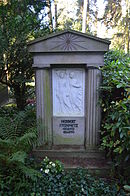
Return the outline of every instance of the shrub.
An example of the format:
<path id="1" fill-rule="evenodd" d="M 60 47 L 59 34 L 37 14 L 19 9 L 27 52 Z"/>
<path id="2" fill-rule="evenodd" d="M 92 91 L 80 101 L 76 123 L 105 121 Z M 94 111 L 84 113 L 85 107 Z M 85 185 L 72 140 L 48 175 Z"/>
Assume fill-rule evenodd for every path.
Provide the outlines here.
<path id="1" fill-rule="evenodd" d="M 28 154 L 32 149 L 32 145 L 36 142 L 37 138 L 36 128 L 35 124 L 36 124 L 34 120 L 35 116 L 34 108 L 30 107 L 26 108 L 26 110 L 24 111 L 19 112 L 13 108 L 11 113 L 11 109 L 5 107 L 1 109 L 0 114 L 1 114 L 0 121 L 0 154 L 0 195 L 4 194 L 11 195 L 15 194 L 22 190 L 26 189 L 29 185 L 29 179 L 34 180 L 39 176 L 40 176 L 40 172 L 37 171 L 30 167 L 27 163 Z"/>
<path id="2" fill-rule="evenodd" d="M 32 185 L 32 189 L 31 196 L 36 195 L 52 195 L 58 196 L 56 195 L 63 196 L 74 195 L 74 196 L 78 195 L 99 196 L 105 196 L 103 195 L 110 196 L 121 196 L 125 195 L 124 191 L 123 190 L 119 190 L 117 185 L 114 181 L 114 185 L 108 183 L 108 182 L 101 179 L 98 179 L 89 174 L 87 170 L 79 168 L 75 169 L 71 171 L 65 171 L 62 164 L 58 161 L 51 161 L 46 157 L 42 162 L 40 165 L 39 169 L 42 175 L 42 179 L 41 177 L 37 182 Z"/>
<path id="3" fill-rule="evenodd" d="M 109 51 L 105 56 L 105 65 L 102 69 L 103 77 L 103 81 L 101 89 L 102 101 L 101 100 L 102 110 L 102 128 L 101 132 L 102 136 L 102 148 L 107 150 L 109 156 L 111 156 L 113 163 L 114 161 L 115 167 L 118 171 L 119 174 L 119 172 L 123 174 L 125 162 L 129 160 L 130 150 L 130 143 L 129 120 L 129 79 L 128 81 L 130 68 L 129 69 L 130 58 L 125 54 L 119 51 Z"/>
<path id="4" fill-rule="evenodd" d="M 63 166 L 58 160 L 54 161 L 50 161 L 46 156 L 45 158 L 41 163 L 39 168 L 38 168 L 42 175 L 42 179 L 41 177 L 37 182 L 32 185 L 32 194 L 37 195 L 35 194 L 48 195 L 65 195 L 65 191 L 66 191 L 64 187 L 63 181 L 65 173 L 63 167 Z"/>

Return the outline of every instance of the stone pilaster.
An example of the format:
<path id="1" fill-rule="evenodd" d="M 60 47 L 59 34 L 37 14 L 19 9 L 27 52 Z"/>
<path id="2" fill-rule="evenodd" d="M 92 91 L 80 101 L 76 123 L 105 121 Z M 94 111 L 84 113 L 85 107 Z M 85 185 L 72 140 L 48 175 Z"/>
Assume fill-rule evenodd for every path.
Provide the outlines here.
<path id="1" fill-rule="evenodd" d="M 101 71 L 96 67 L 91 67 L 93 66 L 89 67 L 88 66 L 87 75 L 87 90 L 86 97 L 87 101 L 86 108 L 86 148 L 89 147 L 95 147 L 99 144 L 99 140 L 100 122 L 100 118 L 101 116 L 100 111 L 100 107 L 98 102 L 99 98 L 99 90 L 98 90 L 100 85 L 101 77 Z"/>
<path id="2" fill-rule="evenodd" d="M 51 97 L 51 74 L 49 69 L 43 68 L 45 69 L 37 69 L 36 72 L 36 96 L 37 114 L 37 118 L 39 125 L 40 126 L 38 132 L 39 130 L 39 139 L 40 145 L 43 145 L 52 146 L 52 122 L 51 124 L 52 118 L 51 119 L 52 113 L 52 107 L 51 102 L 52 104 Z"/>

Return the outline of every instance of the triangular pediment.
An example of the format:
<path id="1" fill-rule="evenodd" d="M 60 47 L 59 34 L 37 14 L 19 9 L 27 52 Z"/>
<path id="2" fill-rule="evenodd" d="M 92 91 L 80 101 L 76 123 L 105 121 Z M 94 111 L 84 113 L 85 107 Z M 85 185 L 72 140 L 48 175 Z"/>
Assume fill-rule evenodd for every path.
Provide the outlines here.
<path id="1" fill-rule="evenodd" d="M 92 36 L 85 33 L 81 33 L 77 31 L 67 30 L 61 32 L 52 34 L 50 36 L 36 39 L 36 40 L 29 42 L 28 46 L 29 48 L 29 52 L 35 53 L 36 52 L 40 52 L 44 53 L 49 52 L 80 52 L 87 51 L 85 52 L 102 51 L 108 51 L 110 41 Z"/>

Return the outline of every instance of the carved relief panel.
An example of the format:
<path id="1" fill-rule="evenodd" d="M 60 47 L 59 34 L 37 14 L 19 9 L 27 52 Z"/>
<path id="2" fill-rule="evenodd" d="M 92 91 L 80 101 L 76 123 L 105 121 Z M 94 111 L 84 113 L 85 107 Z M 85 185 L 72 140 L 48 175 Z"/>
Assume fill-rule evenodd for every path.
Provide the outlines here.
<path id="1" fill-rule="evenodd" d="M 53 97 L 53 116 L 61 117 L 64 116 L 73 116 L 77 117 L 80 116 L 84 116 L 84 104 L 85 84 L 85 70 L 80 68 L 54 68 L 52 72 L 52 77 Z"/>

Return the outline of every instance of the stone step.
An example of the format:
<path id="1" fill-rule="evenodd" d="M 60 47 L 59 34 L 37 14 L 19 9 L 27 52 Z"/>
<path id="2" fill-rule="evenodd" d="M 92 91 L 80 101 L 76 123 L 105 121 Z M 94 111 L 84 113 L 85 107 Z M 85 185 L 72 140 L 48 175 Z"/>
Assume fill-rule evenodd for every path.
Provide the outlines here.
<path id="1" fill-rule="evenodd" d="M 107 168 L 109 164 L 108 165 L 107 160 L 103 159 L 92 158 L 76 157 L 53 157 L 52 160 L 56 160 L 57 159 L 63 163 L 66 168 L 78 168 L 76 167 L 89 168 L 93 169 L 100 168 Z"/>
<path id="2" fill-rule="evenodd" d="M 101 152 L 97 150 L 98 151 L 90 150 L 87 151 L 83 150 L 77 150 L 67 149 L 69 150 L 65 149 L 67 150 L 59 150 L 61 151 L 57 150 L 33 150 L 33 155 L 38 158 L 38 157 L 40 158 L 44 158 L 45 156 L 52 157 L 59 157 L 57 158 L 64 157 L 80 158 L 85 158 L 89 159 L 87 158 L 103 159 L 103 160 L 105 159 L 105 155 L 104 152 Z"/>
<path id="3" fill-rule="evenodd" d="M 47 156 L 52 161 L 58 160 L 63 164 L 65 169 L 86 168 L 84 169 L 87 169 L 91 171 L 89 172 L 96 173 L 103 176 L 103 174 L 105 175 L 110 173 L 111 164 L 110 160 L 105 159 L 105 153 L 97 149 L 96 150 L 91 148 L 92 149 L 82 150 L 69 149 L 55 150 L 43 150 L 37 149 L 33 150 L 33 155 L 36 159 L 37 161 L 41 161 Z"/>

